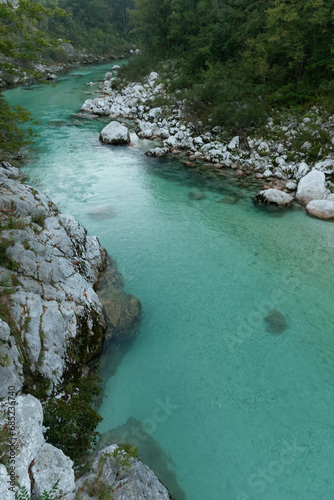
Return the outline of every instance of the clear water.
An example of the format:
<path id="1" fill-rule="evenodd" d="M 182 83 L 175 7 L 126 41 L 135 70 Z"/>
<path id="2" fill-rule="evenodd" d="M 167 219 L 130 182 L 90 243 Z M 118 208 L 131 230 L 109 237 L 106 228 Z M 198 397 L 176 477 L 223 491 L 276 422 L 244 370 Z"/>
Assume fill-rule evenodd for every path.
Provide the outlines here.
<path id="1" fill-rule="evenodd" d="M 239 188 L 225 183 L 214 189 L 212 184 L 189 173 L 176 162 L 149 159 L 143 153 L 150 143 L 139 141 L 132 133 L 133 147 L 110 147 L 99 144 L 98 133 L 104 125 L 103 121 L 84 121 L 74 117 L 91 88 L 87 83 L 101 78 L 110 65 L 80 68 L 60 78 L 55 85 L 39 85 L 7 91 L 6 96 L 13 103 L 25 105 L 40 122 L 35 128 L 43 135 L 36 144 L 35 156 L 23 170 L 31 183 L 48 193 L 63 211 L 73 214 L 92 234 L 96 234 L 109 253 L 115 258 L 126 282 L 126 290 L 140 297 L 144 311 L 140 333 L 125 351 L 111 378 L 109 369 L 104 372 L 107 397 L 100 411 L 104 419 L 98 430 L 103 433 L 120 426 L 123 440 L 138 441 L 139 449 L 152 447 L 151 465 L 174 493 L 176 500 L 297 500 L 332 499 L 334 494 L 334 394 L 333 273 L 334 225 L 307 217 L 303 210 L 287 211 L 281 218 L 255 209 L 248 193 L 235 205 L 219 203 L 224 194 Z M 265 316 L 273 308 L 285 315 L 289 327 L 280 335 L 273 335 L 266 330 Z M 89 211 L 105 205 L 110 217 L 94 218 Z M 204 200 L 191 200 L 188 195 L 192 190 L 207 195 Z M 171 473 L 159 470 L 158 449 Z"/>

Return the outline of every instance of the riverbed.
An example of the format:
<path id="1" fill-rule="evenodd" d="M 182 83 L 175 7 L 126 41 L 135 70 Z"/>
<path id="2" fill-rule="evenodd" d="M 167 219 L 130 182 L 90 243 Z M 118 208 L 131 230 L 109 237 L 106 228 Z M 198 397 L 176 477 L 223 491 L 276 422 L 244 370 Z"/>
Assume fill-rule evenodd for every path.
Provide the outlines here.
<path id="1" fill-rule="evenodd" d="M 100 409 L 103 420 L 98 430 L 105 435 L 113 433 L 123 441 L 138 445 L 140 455 L 170 489 L 176 500 L 300 500 L 331 499 L 334 493 L 334 426 L 333 407 L 334 393 L 333 276 L 334 224 L 307 217 L 303 208 L 273 213 L 257 209 L 252 203 L 253 189 L 222 178 L 219 182 L 189 171 L 176 159 L 154 159 L 143 155 L 153 142 L 138 139 L 131 124 L 131 146 L 106 146 L 99 143 L 99 133 L 109 119 L 87 120 L 75 116 L 84 101 L 97 88 L 88 84 L 100 80 L 113 64 L 77 67 L 50 85 L 39 84 L 8 90 L 5 94 L 9 102 L 27 107 L 38 122 L 33 127 L 39 135 L 30 159 L 23 169 L 29 183 L 47 193 L 60 209 L 75 216 L 91 235 L 96 235 L 115 261 L 126 282 L 126 290 L 140 298 L 144 312 L 139 334 L 131 343 L 112 353 L 102 373 L 106 397 Z M 269 332 L 265 318 L 272 309 L 284 315 L 287 327 L 278 333 Z M 237 203 L 224 203 L 232 194 Z"/>

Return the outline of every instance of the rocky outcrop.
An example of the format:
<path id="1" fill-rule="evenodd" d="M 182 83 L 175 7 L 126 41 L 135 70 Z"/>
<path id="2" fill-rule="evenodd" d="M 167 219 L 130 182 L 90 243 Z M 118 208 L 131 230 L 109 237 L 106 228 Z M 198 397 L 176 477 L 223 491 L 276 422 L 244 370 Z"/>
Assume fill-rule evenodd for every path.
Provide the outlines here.
<path id="1" fill-rule="evenodd" d="M 115 145 L 130 144 L 130 136 L 127 127 L 123 125 L 116 121 L 113 121 L 103 128 L 100 134 L 100 141 L 107 144 Z"/>
<path id="2" fill-rule="evenodd" d="M 0 347 L 0 378 L 1 384 L 0 397 L 4 396 L 3 391 L 10 381 L 10 372 L 15 379 L 12 384 L 19 390 L 29 374 L 33 377 L 39 376 L 49 381 L 49 392 L 61 381 L 65 370 L 79 362 L 84 363 L 101 353 L 106 325 L 101 303 L 95 291 L 101 274 L 106 264 L 106 254 L 96 237 L 88 237 L 84 228 L 70 215 L 61 214 L 49 198 L 31 187 L 18 182 L 19 172 L 3 162 L 0 171 L 0 241 L 4 251 L 0 269 L 0 291 L 6 307 L 6 318 L 2 318 L 10 327 L 10 334 Z M 7 336 L 9 330 L 2 324 L 2 336 Z"/>
<path id="3" fill-rule="evenodd" d="M 7 442 L 14 444 L 12 449 L 15 449 L 13 470 L 15 474 L 14 486 L 17 480 L 18 488 L 25 488 L 29 494 L 32 490 L 32 498 L 36 498 L 45 491 L 49 492 L 58 480 L 58 491 L 62 490 L 65 500 L 75 500 L 75 487 L 73 463 L 62 451 L 45 442 L 43 423 L 43 411 L 41 403 L 31 395 L 25 395 L 16 397 L 15 412 L 15 437 L 11 436 Z M 0 493 L 3 499 L 14 500 L 15 494 L 12 489 L 8 489 L 11 485 L 11 478 L 4 466 L 0 466 Z M 1 429 L 7 422 L 7 415 L 0 415 L 0 425 Z M 1 408 L 6 409 L 8 405 L 1 403 Z M 1 490 L 4 485 L 7 491 Z"/>
<path id="4" fill-rule="evenodd" d="M 322 172 L 317 170 L 313 170 L 303 177 L 299 182 L 297 191 L 296 196 L 297 200 L 304 204 L 308 204 L 312 200 L 321 200 L 326 198 L 328 194 L 328 190 L 325 184 L 325 174 Z"/>
<path id="5" fill-rule="evenodd" d="M 285 207 L 291 205 L 294 197 L 289 194 L 284 192 L 276 189 L 272 189 L 263 190 L 258 193 L 253 201 L 258 204 L 266 204 L 264 205 L 272 204 L 276 205 L 280 207 Z"/>
<path id="6" fill-rule="evenodd" d="M 111 445 L 98 453 L 89 471 L 77 481 L 77 500 L 99 500 L 103 494 L 110 494 L 114 500 L 171 500 L 171 497 L 165 487 L 148 467 L 132 457 L 116 445 Z"/>
<path id="7" fill-rule="evenodd" d="M 6 500 L 14 500 L 17 487 L 26 489 L 31 498 L 36 499 L 57 485 L 57 492 L 66 500 L 75 500 L 77 494 L 72 461 L 59 449 L 44 440 L 43 411 L 41 402 L 30 394 L 20 395 L 22 387 L 26 392 L 44 382 L 40 387 L 45 389 L 44 396 L 62 398 L 62 393 L 57 394 L 58 385 L 71 369 L 79 374 L 86 373 L 85 364 L 101 352 L 107 326 L 108 338 L 114 341 L 126 340 L 137 333 L 141 314 L 141 304 L 137 298 L 123 291 L 124 282 L 114 263 L 109 258 L 107 270 L 101 275 L 107 265 L 107 256 L 96 237 L 88 237 L 84 228 L 71 216 L 60 213 L 49 198 L 37 190 L 20 182 L 20 172 L 5 162 L 0 162 L 0 290 L 1 306 L 0 335 L 0 444 L 2 461 L 9 467 L 0 464 L 0 498 Z M 105 488 L 115 490 L 114 499 L 169 499 L 168 492 L 148 467 L 130 457 L 123 462 L 123 451 L 114 463 L 115 455 L 109 461 L 107 449 L 106 465 L 97 469 Z M 8 431 L 8 393 L 9 385 L 15 411 L 15 439 Z M 15 472 L 10 470 L 7 451 L 12 443 L 15 450 Z M 90 485 L 86 497 L 91 498 L 98 485 Z M 100 281 L 101 302 L 96 291 Z M 89 473 L 96 475 L 97 468 Z M 122 463 L 130 464 L 124 469 Z M 10 490 L 11 480 L 14 486 Z"/>
<path id="8" fill-rule="evenodd" d="M 325 219 L 330 219 L 334 220 L 334 201 L 330 200 L 312 200 L 307 204 L 306 209 L 308 213 L 318 218 Z"/>
<path id="9" fill-rule="evenodd" d="M 38 498 L 42 495 L 44 491 L 50 492 L 56 483 L 57 485 L 57 490 L 62 492 L 62 498 L 66 500 L 73 500 L 75 497 L 75 480 L 72 460 L 67 457 L 62 451 L 48 443 L 44 443 L 35 459 L 31 468 L 32 482 L 33 483 L 32 496 Z"/>

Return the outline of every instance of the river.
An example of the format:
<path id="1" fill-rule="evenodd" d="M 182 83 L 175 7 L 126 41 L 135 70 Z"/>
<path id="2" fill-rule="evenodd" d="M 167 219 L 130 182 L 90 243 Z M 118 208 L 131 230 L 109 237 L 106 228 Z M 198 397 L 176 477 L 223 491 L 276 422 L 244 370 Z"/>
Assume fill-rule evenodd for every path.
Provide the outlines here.
<path id="1" fill-rule="evenodd" d="M 126 283 L 126 290 L 141 299 L 144 313 L 139 334 L 130 344 L 113 354 L 102 373 L 106 397 L 100 409 L 103 420 L 98 430 L 105 435 L 112 430 L 124 440 L 138 445 L 140 454 L 179 500 L 297 500 L 332 499 L 334 494 L 334 399 L 333 268 L 334 224 L 307 217 L 303 209 L 288 210 L 280 215 L 256 209 L 251 200 L 251 192 L 225 180 L 217 183 L 189 172 L 177 160 L 148 158 L 143 154 L 152 144 L 131 134 L 132 146 L 112 147 L 99 143 L 99 132 L 108 120 L 81 120 L 75 116 L 88 94 L 96 89 L 88 83 L 101 80 L 112 64 L 77 68 L 62 76 L 54 84 L 15 88 L 4 92 L 9 102 L 27 107 L 39 123 L 33 127 L 41 136 L 35 144 L 31 158 L 23 169 L 29 183 L 47 193 L 62 211 L 73 214 L 115 259 Z M 280 335 L 267 331 L 264 318 L 274 308 L 286 318 L 287 327 Z M 235 192 L 239 200 L 236 204 L 221 203 L 224 196 Z M 205 199 L 190 199 L 189 192 L 204 193 Z"/>

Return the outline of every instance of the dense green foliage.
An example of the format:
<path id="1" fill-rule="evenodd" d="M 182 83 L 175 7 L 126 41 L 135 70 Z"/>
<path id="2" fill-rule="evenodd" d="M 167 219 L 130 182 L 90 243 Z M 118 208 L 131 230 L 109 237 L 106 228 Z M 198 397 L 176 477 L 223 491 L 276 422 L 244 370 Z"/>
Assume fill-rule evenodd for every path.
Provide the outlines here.
<path id="1" fill-rule="evenodd" d="M 0 95 L 0 147 L 1 159 L 5 159 L 8 154 L 18 151 L 19 148 L 31 142 L 33 136 L 32 128 L 20 128 L 18 124 L 23 124 L 29 122 L 31 119 L 30 113 L 20 106 L 11 107 L 4 98 L 4 97 Z"/>
<path id="2" fill-rule="evenodd" d="M 31 62 L 39 61 L 39 56 L 45 47 L 60 45 L 57 41 L 41 30 L 41 25 L 50 17 L 58 18 L 62 17 L 66 14 L 64 10 L 57 8 L 51 9 L 29 0 L 20 0 L 15 7 L 11 2 L 4 3 L 0 3 L 0 58 L 2 71 L 17 73 L 18 67 L 23 68 L 27 73 L 32 72 Z"/>
<path id="3" fill-rule="evenodd" d="M 88 452 L 96 442 L 96 440 L 99 435 L 95 430 L 96 426 L 103 420 L 94 409 L 93 405 L 99 405 L 102 401 L 100 396 L 101 392 L 101 388 L 97 383 L 101 380 L 92 374 L 86 377 L 74 378 L 66 383 L 65 387 L 62 388 L 61 397 L 48 399 L 44 406 L 44 424 L 47 428 L 46 437 L 48 442 L 64 451 L 65 454 L 77 462 L 84 458 Z"/>
<path id="4" fill-rule="evenodd" d="M 9 1 L 0 4 L 0 50 L 1 80 L 12 83 L 43 76 L 36 68 L 36 63 L 66 62 L 69 58 L 62 48 L 62 40 L 74 42 L 75 49 L 104 56 L 111 55 L 120 55 L 127 46 L 125 39 L 128 29 L 128 20 L 127 9 L 133 6 L 133 0 L 78 0 L 74 2 L 69 0 L 20 0 L 13 3 Z M 17 152 L 19 148 L 31 142 L 33 136 L 30 129 L 19 126 L 30 120 L 29 113 L 20 107 L 11 108 L 0 94 L 0 159 L 6 159 Z"/>
<path id="5" fill-rule="evenodd" d="M 278 107 L 296 105 L 312 100 L 333 96 L 334 86 L 332 78 L 334 67 L 334 5 L 332 0 L 166 0 L 135 0 L 135 8 L 130 11 L 130 18 L 133 34 L 143 47 L 146 62 L 156 59 L 176 60 L 178 70 L 171 86 L 171 90 L 186 89 L 184 96 L 188 101 L 190 109 L 196 109 L 204 119 L 211 118 L 214 123 L 224 124 L 237 130 L 245 128 L 260 122 L 265 109 L 274 106 Z"/>
<path id="6" fill-rule="evenodd" d="M 71 41 L 77 48 L 85 48 L 85 51 L 100 54 L 105 54 L 120 55 L 126 46 L 125 36 L 128 32 L 128 20 L 127 9 L 133 6 L 133 0 L 79 0 L 75 1 L 67 0 L 44 0 L 43 3 L 53 9 L 63 9 L 69 14 L 61 18 L 49 17 L 47 22 L 44 27 L 47 32 L 58 38 Z"/>

